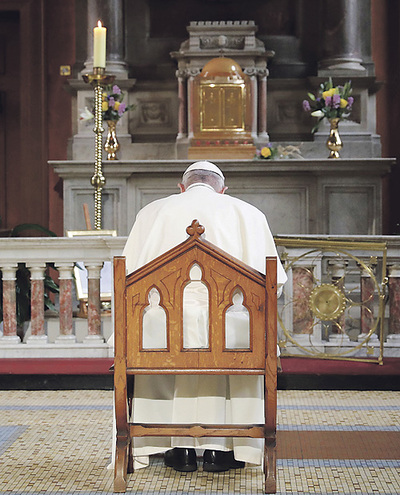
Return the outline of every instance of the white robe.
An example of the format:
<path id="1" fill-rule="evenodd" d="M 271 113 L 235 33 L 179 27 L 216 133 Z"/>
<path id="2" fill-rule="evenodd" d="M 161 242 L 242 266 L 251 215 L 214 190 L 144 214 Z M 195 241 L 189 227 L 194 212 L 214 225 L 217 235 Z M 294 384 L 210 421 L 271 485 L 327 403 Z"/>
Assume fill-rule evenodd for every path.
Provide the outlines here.
<path id="1" fill-rule="evenodd" d="M 255 207 L 229 195 L 216 193 L 212 187 L 200 183 L 189 186 L 185 192 L 154 201 L 139 212 L 126 244 L 123 254 L 126 258 L 128 274 L 187 239 L 186 228 L 196 218 L 205 228 L 205 238 L 212 243 L 260 272 L 265 273 L 265 256 L 277 256 L 276 248 L 265 215 Z M 230 422 L 240 424 L 264 422 L 262 377 L 236 376 L 162 376 L 136 376 L 135 381 L 134 422 L 211 423 L 222 424 Z M 194 447 L 205 449 L 234 450 L 235 459 L 258 465 L 262 463 L 262 439 L 205 438 L 201 439 L 156 437 L 158 438 L 134 438 L 134 469 L 146 466 L 148 462 L 148 455 L 161 452 L 173 447 Z M 285 283 L 286 275 L 278 257 L 278 287 Z"/>

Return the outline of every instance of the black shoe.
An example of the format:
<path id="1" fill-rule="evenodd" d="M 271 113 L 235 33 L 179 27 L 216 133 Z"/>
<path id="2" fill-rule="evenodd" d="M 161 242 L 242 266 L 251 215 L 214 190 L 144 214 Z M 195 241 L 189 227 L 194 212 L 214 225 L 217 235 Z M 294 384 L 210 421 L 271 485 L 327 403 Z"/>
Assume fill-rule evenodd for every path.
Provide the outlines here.
<path id="1" fill-rule="evenodd" d="M 203 470 L 210 472 L 221 472 L 226 471 L 230 469 L 236 469 L 244 467 L 245 463 L 240 461 L 235 461 L 233 451 L 224 452 L 224 451 L 209 450 L 205 450 L 203 457 Z"/>
<path id="2" fill-rule="evenodd" d="M 164 462 L 166 466 L 171 467 L 177 471 L 184 472 L 189 472 L 196 471 L 197 467 L 196 454 L 195 449 L 181 448 L 175 448 L 165 452 L 164 457 Z"/>

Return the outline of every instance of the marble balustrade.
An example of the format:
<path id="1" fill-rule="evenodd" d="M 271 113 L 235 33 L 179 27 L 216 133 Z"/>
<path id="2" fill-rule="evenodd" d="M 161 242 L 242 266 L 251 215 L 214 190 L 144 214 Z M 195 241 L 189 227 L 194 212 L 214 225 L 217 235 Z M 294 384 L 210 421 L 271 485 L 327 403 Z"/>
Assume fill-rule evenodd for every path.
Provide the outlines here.
<path id="1" fill-rule="evenodd" d="M 127 237 L 95 236 L 69 238 L 0 238 L 0 265 L 3 287 L 3 320 L 0 336 L 0 358 L 93 357 L 112 357 L 112 350 L 106 342 L 112 332 L 112 312 L 102 311 L 100 281 L 103 264 L 112 261 L 113 256 L 121 254 Z M 346 240 L 386 242 L 388 247 L 386 296 L 384 326 L 384 356 L 400 357 L 400 236 L 356 236 L 352 238 L 345 236 Z M 19 263 L 24 263 L 30 271 L 31 283 L 31 319 L 28 331 L 22 341 L 18 332 L 16 316 L 16 274 Z M 300 339 L 309 339 L 315 329 L 312 324 L 312 315 L 307 307 L 297 296 L 289 320 L 294 336 Z M 79 260 L 86 268 L 88 294 L 86 319 L 77 315 L 77 304 L 74 275 L 74 266 Z M 322 271 L 319 259 L 313 259 L 314 266 L 303 260 L 292 272 L 292 279 L 297 280 L 308 298 L 312 289 L 311 276 L 319 277 Z M 49 271 L 49 266 L 55 267 L 50 271 L 59 285 L 59 293 L 56 298 L 57 312 L 44 310 L 43 298 L 45 273 Z M 371 302 L 354 319 L 360 336 L 369 332 L 376 308 Z M 368 275 L 360 265 L 358 274 L 360 295 L 365 301 L 372 289 Z M 347 278 L 343 279 L 344 265 L 333 261 L 329 269 L 333 283 L 346 284 Z M 339 334 L 342 322 L 339 318 L 332 326 L 332 335 Z M 322 239 L 321 237 L 309 235 L 303 237 L 295 236 L 298 240 Z M 289 256 L 296 255 L 296 249 L 284 248 Z M 363 252 L 362 257 L 367 260 L 373 253 Z"/>

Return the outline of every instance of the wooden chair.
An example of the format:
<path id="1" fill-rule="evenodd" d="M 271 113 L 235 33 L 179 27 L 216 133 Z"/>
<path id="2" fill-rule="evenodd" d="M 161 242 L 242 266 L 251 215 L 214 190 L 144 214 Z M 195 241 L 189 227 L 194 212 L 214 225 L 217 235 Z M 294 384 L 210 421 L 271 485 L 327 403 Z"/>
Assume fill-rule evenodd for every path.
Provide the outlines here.
<path id="1" fill-rule="evenodd" d="M 264 466 L 265 478 L 265 493 L 276 493 L 276 485 L 277 324 L 276 257 L 266 258 L 266 276 L 251 268 L 200 237 L 204 230 L 196 219 L 186 230 L 189 235 L 187 240 L 127 276 L 124 257 L 114 257 L 115 347 L 114 378 L 116 426 L 117 431 L 114 482 L 114 492 L 126 492 L 127 473 L 133 472 L 132 445 L 134 437 L 151 436 L 222 437 L 265 438 Z M 263 375 L 265 386 L 265 424 L 250 425 L 150 424 L 130 423 L 128 414 L 132 407 L 133 377 L 140 374 L 182 374 Z M 190 270 L 195 264 L 202 270 L 202 281 L 209 290 L 209 348 L 183 348 L 183 292 L 190 279 Z M 243 305 L 248 309 L 250 325 L 250 345 L 243 349 L 227 349 L 225 342 L 225 316 L 237 288 L 244 294 Z M 160 293 L 160 306 L 165 310 L 167 325 L 166 349 L 144 349 L 142 343 L 144 310 L 149 306 L 148 294 L 153 287 Z"/>

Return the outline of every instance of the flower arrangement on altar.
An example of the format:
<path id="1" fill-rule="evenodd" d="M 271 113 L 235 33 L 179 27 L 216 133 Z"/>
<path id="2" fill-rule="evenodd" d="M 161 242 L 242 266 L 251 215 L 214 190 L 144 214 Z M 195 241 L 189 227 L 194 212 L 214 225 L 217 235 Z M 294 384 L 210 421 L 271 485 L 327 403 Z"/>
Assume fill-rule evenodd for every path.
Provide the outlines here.
<path id="1" fill-rule="evenodd" d="M 102 97 L 102 113 L 103 121 L 112 121 L 117 122 L 123 115 L 127 111 L 134 109 L 135 105 L 127 105 L 124 101 L 124 94 L 121 90 L 118 85 L 114 85 L 105 88 Z M 85 106 L 85 110 L 80 114 L 80 120 L 87 121 L 94 118 L 94 113 Z"/>
<path id="2" fill-rule="evenodd" d="M 317 117 L 318 120 L 311 132 L 315 133 L 318 129 L 320 122 L 326 117 L 328 120 L 336 118 L 341 119 L 347 118 L 350 114 L 354 100 L 355 99 L 351 96 L 352 92 L 351 81 L 346 82 L 343 86 L 339 85 L 334 87 L 331 77 L 329 80 L 323 83 L 321 83 L 318 96 L 316 96 L 312 93 L 308 93 L 309 100 L 303 100 L 303 110 L 310 112 L 313 117 Z"/>

